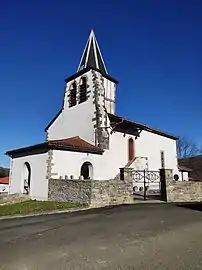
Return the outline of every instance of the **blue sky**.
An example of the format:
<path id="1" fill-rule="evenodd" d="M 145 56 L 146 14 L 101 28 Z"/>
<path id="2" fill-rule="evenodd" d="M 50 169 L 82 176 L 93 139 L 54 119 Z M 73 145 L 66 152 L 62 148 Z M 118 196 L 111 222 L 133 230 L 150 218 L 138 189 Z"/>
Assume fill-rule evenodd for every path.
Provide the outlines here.
<path id="1" fill-rule="evenodd" d="M 117 114 L 135 120 L 176 135 L 183 135 L 202 146 L 202 37 L 201 33 L 202 25 L 202 0 L 197 0 L 131 0 L 119 1 L 115 0 L 101 1 L 82 0 L 68 1 L 21 0 L 13 1 L 8 0 L 1 3 L 0 14 L 0 80 L 1 102 L 0 111 L 1 119 L 0 146 L 0 165 L 8 165 L 9 159 L 4 156 L 5 151 L 11 149 L 42 142 L 45 138 L 44 128 L 61 107 L 64 90 L 64 79 L 76 72 L 77 67 L 91 28 L 94 29 L 99 44 L 109 73 L 120 81 L 117 91 Z"/>

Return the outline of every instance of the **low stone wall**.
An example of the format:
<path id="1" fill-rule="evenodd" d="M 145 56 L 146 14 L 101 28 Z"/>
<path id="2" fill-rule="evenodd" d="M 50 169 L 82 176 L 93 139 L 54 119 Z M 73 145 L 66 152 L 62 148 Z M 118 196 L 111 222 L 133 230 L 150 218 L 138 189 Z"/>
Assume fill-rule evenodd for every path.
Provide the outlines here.
<path id="1" fill-rule="evenodd" d="M 170 202 L 197 202 L 202 201 L 202 182 L 186 181 L 173 181 L 167 183 L 167 201 Z"/>
<path id="2" fill-rule="evenodd" d="M 132 194 L 133 190 L 132 181 L 111 180 L 108 180 L 104 181 L 92 181 L 91 207 L 97 207 L 111 205 L 128 204 L 133 203 L 133 198 Z"/>
<path id="3" fill-rule="evenodd" d="M 48 199 L 53 201 L 64 202 L 71 202 L 76 203 L 89 204 L 91 199 L 91 181 L 75 180 L 66 180 L 54 179 L 50 179 L 49 182 Z"/>
<path id="4" fill-rule="evenodd" d="M 49 179 L 49 190 L 48 199 L 53 201 L 66 202 L 75 202 L 79 203 L 88 204 L 92 207 L 100 207 L 110 205 L 126 204 L 133 203 L 132 188 L 132 181 L 110 180 L 101 181 L 99 180 L 71 180 Z"/>
<path id="5" fill-rule="evenodd" d="M 18 203 L 29 200 L 30 198 L 29 196 L 24 194 L 18 193 L 14 194 L 0 194 L 0 205 L 5 204 L 9 204 Z"/>

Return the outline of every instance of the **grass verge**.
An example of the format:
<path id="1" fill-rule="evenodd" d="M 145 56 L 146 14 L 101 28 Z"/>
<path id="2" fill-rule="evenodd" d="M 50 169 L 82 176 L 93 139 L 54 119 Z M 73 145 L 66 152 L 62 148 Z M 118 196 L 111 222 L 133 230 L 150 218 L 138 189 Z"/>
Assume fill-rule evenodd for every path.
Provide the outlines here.
<path id="1" fill-rule="evenodd" d="M 48 201 L 44 201 L 28 200 L 30 201 L 26 201 L 18 203 L 4 205 L 0 205 L 0 216 L 16 215 L 20 214 L 21 215 L 25 214 L 40 213 L 46 212 L 54 210 L 64 210 L 70 208 L 83 207 L 85 206 L 78 203 L 58 202 Z"/>

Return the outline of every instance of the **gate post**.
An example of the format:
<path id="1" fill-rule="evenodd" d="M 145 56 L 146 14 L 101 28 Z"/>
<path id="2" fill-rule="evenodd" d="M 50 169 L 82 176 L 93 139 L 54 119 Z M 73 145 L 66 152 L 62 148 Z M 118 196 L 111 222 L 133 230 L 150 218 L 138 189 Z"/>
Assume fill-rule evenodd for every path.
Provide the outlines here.
<path id="1" fill-rule="evenodd" d="M 167 203 L 167 192 L 166 183 L 173 178 L 173 173 L 171 169 L 160 169 L 160 175 L 161 191 L 160 189 L 161 193 L 161 199 L 162 201 L 166 201 Z"/>
<path id="2" fill-rule="evenodd" d="M 120 172 L 119 175 L 119 179 L 123 181 L 127 181 L 131 182 L 133 181 L 132 174 L 133 169 L 131 168 L 119 168 Z"/>
<path id="3" fill-rule="evenodd" d="M 146 200 L 146 172 L 144 168 L 144 172 L 142 173 L 144 173 L 143 178 L 144 176 L 144 200 Z"/>
<path id="4" fill-rule="evenodd" d="M 125 180 L 124 173 L 124 168 L 120 168 L 120 180 L 124 181 Z"/>

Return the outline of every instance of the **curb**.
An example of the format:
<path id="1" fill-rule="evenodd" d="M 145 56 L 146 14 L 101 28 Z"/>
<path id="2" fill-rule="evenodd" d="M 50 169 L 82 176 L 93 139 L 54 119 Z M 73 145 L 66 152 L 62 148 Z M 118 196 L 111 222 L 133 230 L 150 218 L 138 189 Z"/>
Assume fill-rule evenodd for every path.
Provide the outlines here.
<path id="1" fill-rule="evenodd" d="M 92 208 L 88 207 L 83 208 L 85 207 L 81 208 L 83 207 L 79 208 L 71 208 L 64 210 L 56 210 L 45 212 L 36 213 L 24 215 L 14 215 L 2 216 L 0 217 L 0 221 L 3 220 L 14 219 L 30 217 L 43 216 L 57 214 L 68 213 L 82 211 L 90 210 Z"/>
<path id="2" fill-rule="evenodd" d="M 16 219 L 30 217 L 44 216 L 58 214 L 67 213 L 71 213 L 75 212 L 84 211 L 95 209 L 102 209 L 110 207 L 115 207 L 131 205 L 138 206 L 136 205 L 153 204 L 165 204 L 168 202 L 160 201 L 153 201 L 150 200 L 146 201 L 137 201 L 131 204 L 114 205 L 99 207 L 86 207 L 72 208 L 61 210 L 56 210 L 45 212 L 36 213 L 24 215 L 16 215 L 0 216 L 0 221 L 3 220 Z"/>

